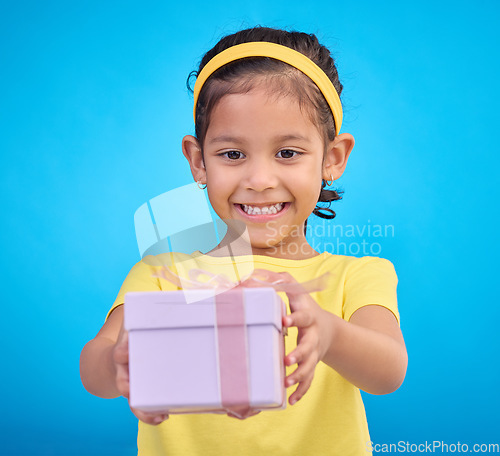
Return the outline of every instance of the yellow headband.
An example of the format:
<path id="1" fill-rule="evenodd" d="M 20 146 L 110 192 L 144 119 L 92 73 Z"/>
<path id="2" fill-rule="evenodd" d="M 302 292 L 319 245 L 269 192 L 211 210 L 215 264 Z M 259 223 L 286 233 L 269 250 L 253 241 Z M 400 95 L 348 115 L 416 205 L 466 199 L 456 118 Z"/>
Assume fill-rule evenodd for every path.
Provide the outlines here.
<path id="1" fill-rule="evenodd" d="M 331 81 L 319 66 L 303 54 L 288 47 L 273 43 L 267 42 L 248 42 L 231 47 L 214 56 L 203 68 L 197 78 L 194 89 L 194 118 L 196 123 L 196 108 L 199 95 L 202 88 L 207 79 L 218 69 L 227 64 L 233 61 L 249 57 L 269 57 L 286 63 L 298 69 L 312 80 L 322 93 L 331 109 L 335 122 L 336 134 L 339 134 L 343 116 L 341 103 L 337 92 Z"/>

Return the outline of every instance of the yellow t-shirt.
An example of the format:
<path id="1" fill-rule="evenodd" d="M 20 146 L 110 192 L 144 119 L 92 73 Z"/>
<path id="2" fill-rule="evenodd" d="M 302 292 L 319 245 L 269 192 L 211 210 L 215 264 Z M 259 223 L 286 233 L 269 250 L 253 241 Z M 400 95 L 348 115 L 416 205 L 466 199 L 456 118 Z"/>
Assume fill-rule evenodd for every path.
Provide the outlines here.
<path id="1" fill-rule="evenodd" d="M 138 444 L 139 456 L 169 455 L 174 456 L 198 456 L 313 455 L 364 456 L 368 454 L 370 440 L 364 407 L 359 389 L 321 361 L 316 367 L 312 386 L 301 400 L 283 410 L 266 411 L 244 420 L 216 414 L 196 414 L 174 415 L 157 427 L 139 422 Z M 287 271 L 299 282 L 306 282 L 330 271 L 326 289 L 311 293 L 312 298 L 324 309 L 346 320 L 360 307 L 373 304 L 389 308 L 399 322 L 396 293 L 397 277 L 392 263 L 384 259 L 373 257 L 360 258 L 323 253 L 315 257 L 301 260 L 278 259 L 265 256 L 242 256 L 231 259 L 204 255 L 196 251 L 193 255 L 177 254 L 165 254 L 147 257 L 133 267 L 124 282 L 110 312 L 117 306 L 123 304 L 125 293 L 129 291 L 165 291 L 178 289 L 171 282 L 157 276 L 160 265 L 168 265 L 178 276 L 187 277 L 187 271 L 197 268 L 217 274 L 223 273 L 233 280 L 259 268 L 277 272 Z M 296 347 L 297 328 L 290 328 L 285 341 L 287 355 Z M 279 292 L 282 298 L 288 306 L 288 300 L 285 293 Z M 288 398 L 297 386 L 293 386 L 288 389 Z M 297 368 L 287 368 L 287 375 Z"/>

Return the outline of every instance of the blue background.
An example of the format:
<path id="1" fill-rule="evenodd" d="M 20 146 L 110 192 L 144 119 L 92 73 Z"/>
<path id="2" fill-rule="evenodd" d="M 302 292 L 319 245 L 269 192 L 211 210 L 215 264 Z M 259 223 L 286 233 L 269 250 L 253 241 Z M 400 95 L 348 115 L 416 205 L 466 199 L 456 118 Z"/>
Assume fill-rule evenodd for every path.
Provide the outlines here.
<path id="1" fill-rule="evenodd" d="M 192 133 L 192 98 L 185 88 L 186 77 L 203 55 L 221 36 L 256 24 L 297 29 L 317 34 L 336 56 L 344 91 L 345 120 L 342 131 L 352 133 L 357 141 L 346 172 L 340 182 L 345 191 L 344 200 L 336 205 L 338 224 L 390 224 L 395 234 L 379 240 L 382 255 L 394 262 L 399 278 L 399 304 L 410 361 L 405 384 L 389 396 L 364 395 L 373 443 L 442 441 L 446 443 L 500 443 L 498 428 L 499 395 L 497 266 L 498 154 L 498 85 L 499 5 L 496 1 L 464 2 L 254 1 L 240 4 L 228 2 L 107 1 L 49 2 L 2 2 L 0 13 L 0 126 L 2 222 L 2 290 L 0 454 L 15 455 L 134 455 L 137 424 L 124 399 L 104 400 L 86 393 L 79 379 L 79 354 L 84 344 L 98 332 L 129 268 L 139 259 L 133 224 L 133 212 L 148 199 L 193 180 L 179 146 L 183 135 Z"/>

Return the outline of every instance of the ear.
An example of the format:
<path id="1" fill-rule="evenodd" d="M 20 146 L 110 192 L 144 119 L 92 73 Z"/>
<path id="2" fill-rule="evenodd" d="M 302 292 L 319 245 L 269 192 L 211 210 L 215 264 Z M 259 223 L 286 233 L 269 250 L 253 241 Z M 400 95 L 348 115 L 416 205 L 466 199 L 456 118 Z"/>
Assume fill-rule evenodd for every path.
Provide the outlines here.
<path id="1" fill-rule="evenodd" d="M 183 138 L 182 143 L 182 150 L 184 155 L 188 161 L 195 181 L 201 181 L 202 185 L 206 183 L 206 172 L 201 147 L 197 139 L 194 136 L 188 135 Z"/>
<path id="2" fill-rule="evenodd" d="M 323 179 L 328 180 L 334 179 L 335 180 L 341 177 L 346 167 L 348 158 L 354 146 L 354 137 L 348 133 L 343 133 L 335 137 L 335 139 L 328 144 L 323 169 Z"/>

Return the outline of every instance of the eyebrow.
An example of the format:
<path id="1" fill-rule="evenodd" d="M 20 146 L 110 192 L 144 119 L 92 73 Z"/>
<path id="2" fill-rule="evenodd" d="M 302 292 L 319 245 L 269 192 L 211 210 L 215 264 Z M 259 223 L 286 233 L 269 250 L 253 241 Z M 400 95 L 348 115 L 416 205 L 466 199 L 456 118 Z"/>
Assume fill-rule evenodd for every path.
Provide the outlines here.
<path id="1" fill-rule="evenodd" d="M 237 137 L 235 137 L 227 135 L 220 135 L 210 140 L 209 143 L 229 142 L 232 143 L 241 143 L 244 141 L 243 140 Z"/>
<path id="2" fill-rule="evenodd" d="M 223 142 L 238 143 L 240 144 L 244 142 L 244 139 L 228 135 L 220 135 L 210 140 L 209 143 L 218 143 Z M 285 134 L 287 135 L 282 135 L 275 138 L 276 142 L 281 142 L 293 140 L 296 141 L 307 141 L 308 138 L 300 135 L 292 134 Z"/>

